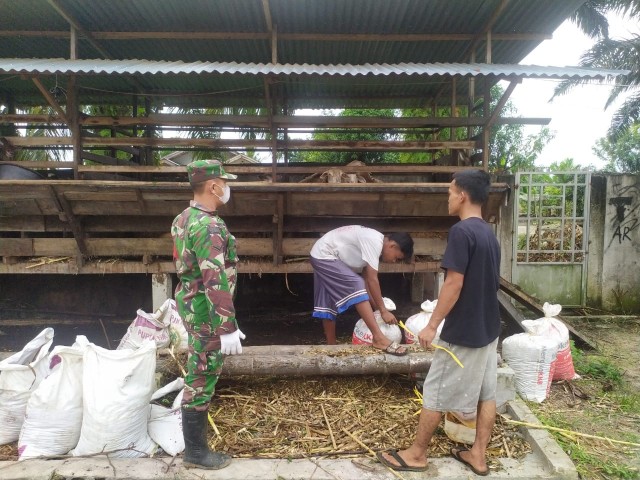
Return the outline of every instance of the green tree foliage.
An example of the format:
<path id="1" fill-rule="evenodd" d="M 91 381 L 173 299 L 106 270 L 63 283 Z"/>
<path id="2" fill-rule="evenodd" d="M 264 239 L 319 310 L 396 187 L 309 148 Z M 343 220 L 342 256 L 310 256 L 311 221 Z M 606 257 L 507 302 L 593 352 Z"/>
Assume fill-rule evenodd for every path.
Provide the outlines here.
<path id="1" fill-rule="evenodd" d="M 402 140 L 409 141 L 449 141 L 466 140 L 468 135 L 467 128 L 439 128 L 435 127 L 429 131 L 415 132 L 407 132 L 402 135 Z M 450 153 L 446 150 L 434 150 L 436 151 L 414 152 L 398 152 L 399 163 L 428 163 L 437 164 L 440 158 L 450 157 Z M 447 107 L 440 107 L 435 109 L 404 109 L 400 111 L 401 117 L 446 117 L 451 116 L 451 108 Z M 467 115 L 467 108 L 459 105 L 457 115 Z"/>
<path id="2" fill-rule="evenodd" d="M 289 162 L 310 162 L 340 164 L 345 164 L 357 160 L 370 164 L 377 163 L 399 163 L 399 154 L 395 152 L 367 151 L 362 152 L 344 151 L 296 151 L 289 154 Z M 398 134 L 381 129 L 379 130 L 369 129 L 356 131 L 337 130 L 317 130 L 312 133 L 312 139 L 318 140 L 349 141 L 353 142 L 364 141 L 382 141 L 399 139 Z M 340 112 L 339 116 L 367 116 L 394 117 L 396 112 L 392 109 L 345 109 Z M 331 114 L 329 111 L 324 114 Z"/>
<path id="3" fill-rule="evenodd" d="M 248 115 L 257 116 L 265 114 L 265 110 L 258 108 L 242 108 L 231 107 L 227 108 L 208 108 L 204 109 L 184 108 L 171 109 L 171 113 L 186 114 L 219 115 L 231 115 L 235 116 Z M 196 139 L 217 139 L 221 137 L 221 129 L 213 127 L 196 127 L 184 133 L 184 137 Z M 259 131 L 252 128 L 247 128 L 240 131 L 240 138 L 248 140 L 253 140 L 263 138 L 270 139 L 272 135 L 268 132 Z M 199 150 L 193 152 L 193 160 L 207 159 L 216 157 L 215 153 L 207 150 Z M 249 148 L 244 153 L 248 156 L 254 158 L 256 153 L 255 149 Z M 165 149 L 162 153 L 165 155 L 171 152 Z"/>
<path id="4" fill-rule="evenodd" d="M 640 123 L 634 123 L 627 130 L 614 140 L 605 137 L 598 140 L 593 150 L 594 154 L 599 158 L 607 163 L 603 170 L 608 172 L 627 173 L 631 173 L 635 174 L 640 173 Z"/>
<path id="5" fill-rule="evenodd" d="M 535 166 L 535 161 L 543 149 L 554 137 L 553 133 L 546 127 L 541 128 L 539 133 L 526 135 L 523 125 L 499 125 L 491 128 L 490 145 L 489 170 L 494 173 L 513 173 L 519 170 L 532 170 Z M 512 117 L 518 117 L 517 108 L 509 100 L 502 109 L 501 116 Z M 499 84 L 492 87 L 492 109 L 502 96 L 504 91 Z"/>
<path id="6" fill-rule="evenodd" d="M 554 96 L 565 94 L 577 85 L 592 83 L 615 83 L 605 105 L 605 110 L 623 93 L 628 94 L 622 106 L 615 112 L 607 136 L 613 143 L 635 123 L 640 122 L 640 93 L 637 89 L 640 85 L 640 36 L 636 34 L 630 38 L 617 40 L 609 38 L 609 25 L 605 14 L 612 13 L 626 15 L 631 21 L 640 22 L 640 0 L 591 0 L 584 3 L 571 18 L 585 34 L 596 40 L 595 44 L 582 55 L 579 65 L 585 67 L 611 69 L 628 70 L 628 74 L 600 79 L 572 79 L 564 81 L 555 89 Z"/>

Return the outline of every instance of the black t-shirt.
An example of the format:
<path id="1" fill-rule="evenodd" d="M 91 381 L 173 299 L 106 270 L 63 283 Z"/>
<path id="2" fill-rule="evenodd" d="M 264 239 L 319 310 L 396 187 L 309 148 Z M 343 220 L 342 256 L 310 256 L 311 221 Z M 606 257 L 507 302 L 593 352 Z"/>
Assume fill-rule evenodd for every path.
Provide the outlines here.
<path id="1" fill-rule="evenodd" d="M 486 346 L 499 336 L 501 325 L 497 292 L 499 288 L 500 267 L 500 246 L 492 229 L 483 219 L 472 217 L 456 223 L 449 231 L 448 242 L 441 265 L 443 269 L 457 272 L 465 276 L 459 299 L 447 316 L 440 336 L 442 340 L 457 345 L 476 348 Z"/>

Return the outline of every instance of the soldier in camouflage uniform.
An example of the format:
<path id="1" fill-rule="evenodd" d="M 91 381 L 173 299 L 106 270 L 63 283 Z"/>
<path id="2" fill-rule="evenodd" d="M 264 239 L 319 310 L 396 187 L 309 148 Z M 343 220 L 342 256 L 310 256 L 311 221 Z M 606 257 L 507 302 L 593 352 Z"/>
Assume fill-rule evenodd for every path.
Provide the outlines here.
<path id="1" fill-rule="evenodd" d="M 179 313 L 189 334 L 187 370 L 182 407 L 182 420 L 185 443 L 184 465 L 208 469 L 218 469 L 227 466 L 232 458 L 222 453 L 209 450 L 206 437 L 209 405 L 223 365 L 223 354 L 237 354 L 242 352 L 240 340 L 246 338 L 237 325 L 233 301 L 236 285 L 237 271 L 236 267 L 237 259 L 235 239 L 228 230 L 225 223 L 216 213 L 217 208 L 229 200 L 230 190 L 225 180 L 237 177 L 225 172 L 220 162 L 216 160 L 202 160 L 189 163 L 187 169 L 194 196 L 189 207 L 174 219 L 171 231 L 174 243 L 173 257 L 180 282 L 176 288 L 175 297 Z"/>

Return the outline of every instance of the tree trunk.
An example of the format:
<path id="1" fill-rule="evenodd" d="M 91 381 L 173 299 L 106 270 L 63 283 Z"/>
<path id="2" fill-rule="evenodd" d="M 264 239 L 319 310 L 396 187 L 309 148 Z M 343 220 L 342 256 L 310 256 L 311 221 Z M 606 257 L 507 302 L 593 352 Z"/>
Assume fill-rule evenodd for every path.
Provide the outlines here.
<path id="1" fill-rule="evenodd" d="M 362 375 L 400 373 L 415 373 L 428 371 L 432 357 L 431 351 L 411 352 L 402 357 L 376 352 L 371 347 L 356 345 L 276 345 L 272 346 L 253 346 L 243 347 L 243 355 L 226 356 L 222 374 L 230 376 L 246 375 L 275 376 L 349 375 Z"/>

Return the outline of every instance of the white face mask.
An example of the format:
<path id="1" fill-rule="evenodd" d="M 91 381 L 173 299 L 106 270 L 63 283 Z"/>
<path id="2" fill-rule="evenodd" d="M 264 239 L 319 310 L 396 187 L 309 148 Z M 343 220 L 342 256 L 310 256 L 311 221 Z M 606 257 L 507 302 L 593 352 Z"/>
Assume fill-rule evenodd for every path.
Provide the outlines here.
<path id="1" fill-rule="evenodd" d="M 223 188 L 223 195 L 221 196 L 217 195 L 214 189 L 214 194 L 219 198 L 222 203 L 222 204 L 226 204 L 229 200 L 230 199 L 231 191 L 229 185 L 225 184 Z"/>

